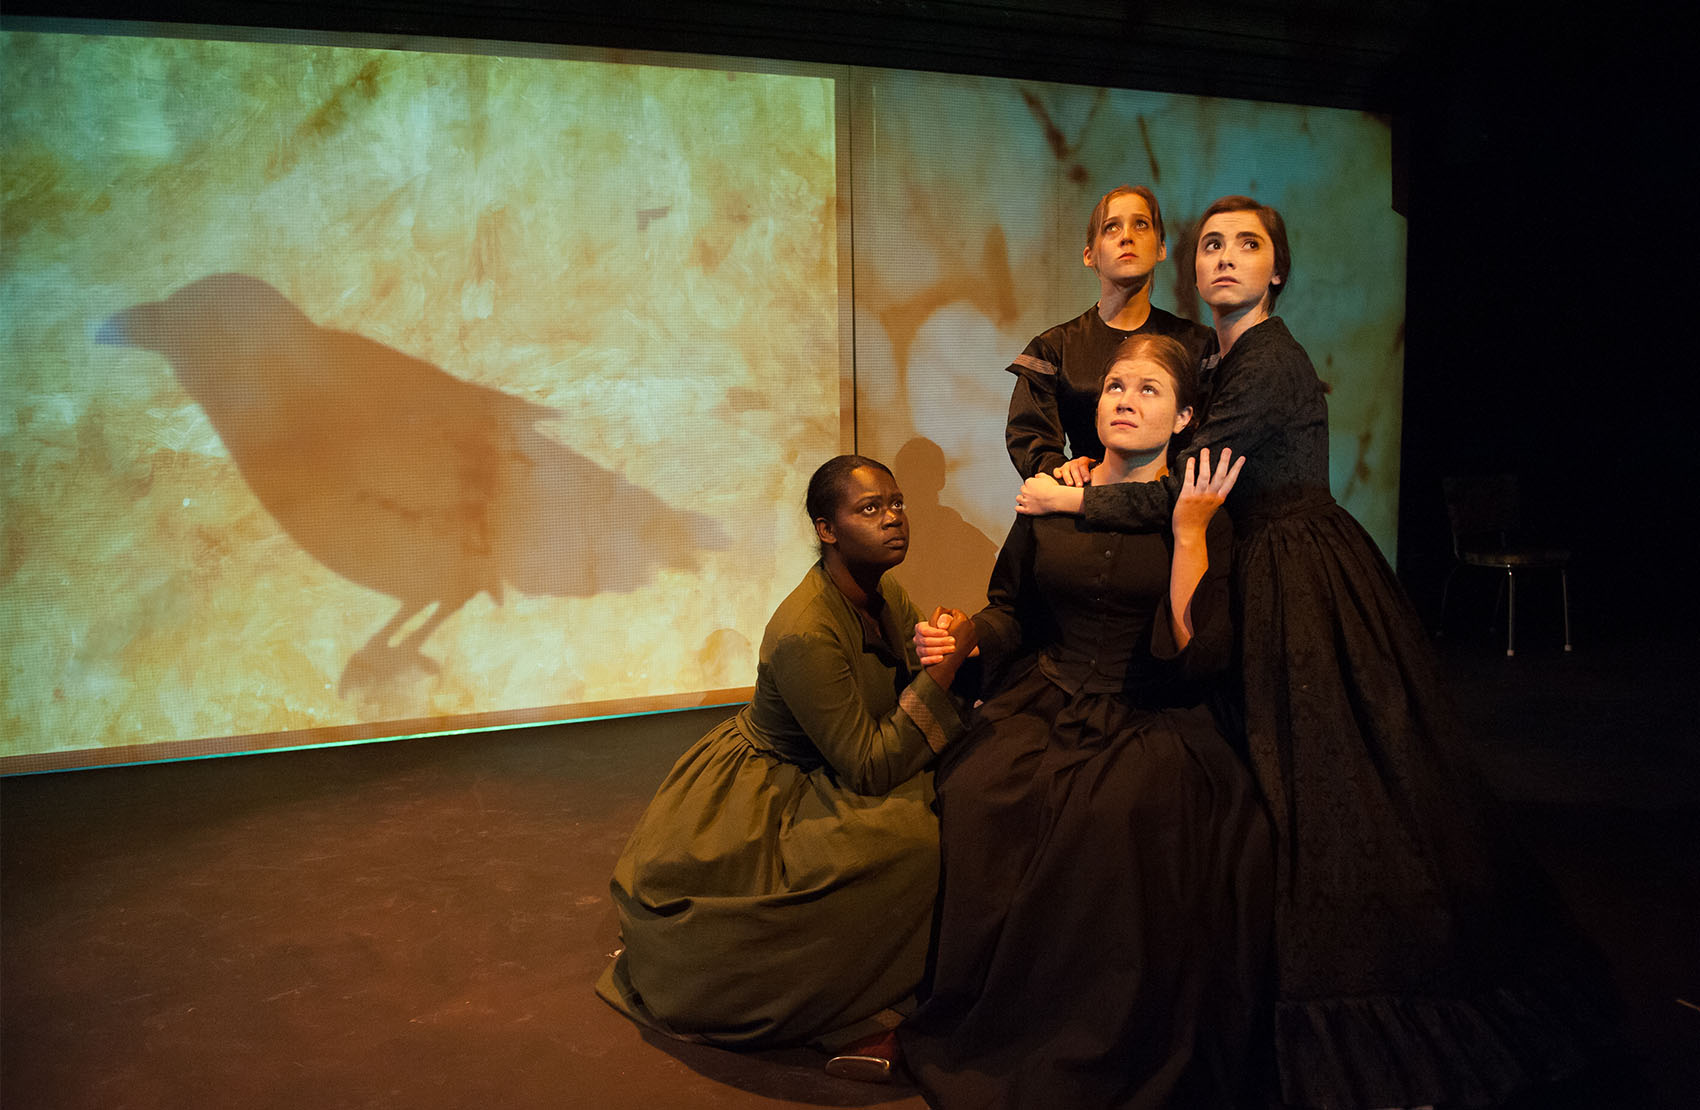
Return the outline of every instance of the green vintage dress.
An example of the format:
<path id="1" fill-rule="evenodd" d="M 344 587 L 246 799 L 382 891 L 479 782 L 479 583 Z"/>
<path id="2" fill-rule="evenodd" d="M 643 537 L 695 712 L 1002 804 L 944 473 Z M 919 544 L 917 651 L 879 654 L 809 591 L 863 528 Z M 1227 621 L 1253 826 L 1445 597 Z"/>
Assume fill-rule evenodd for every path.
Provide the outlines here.
<path id="1" fill-rule="evenodd" d="M 600 995 L 635 1020 L 673 1036 L 744 1049 L 802 1043 L 840 1033 L 908 997 L 922 976 L 938 879 L 938 829 L 929 763 L 963 729 L 957 702 L 921 669 L 909 635 L 922 615 L 890 574 L 880 584 L 884 605 L 878 627 L 859 615 L 818 562 L 775 612 L 763 635 L 753 701 L 683 754 L 658 790 L 616 865 L 611 884 L 625 948 L 597 982 Z"/>

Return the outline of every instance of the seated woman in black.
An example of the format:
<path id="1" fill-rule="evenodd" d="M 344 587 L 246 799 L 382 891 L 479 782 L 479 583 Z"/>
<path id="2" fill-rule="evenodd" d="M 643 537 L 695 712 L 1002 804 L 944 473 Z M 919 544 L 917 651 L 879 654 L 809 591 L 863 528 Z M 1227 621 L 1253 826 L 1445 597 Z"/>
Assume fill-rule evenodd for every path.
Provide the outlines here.
<path id="1" fill-rule="evenodd" d="M 1132 533 L 1098 532 L 1067 516 L 1017 518 L 998 560 L 985 609 L 972 618 L 993 693 L 939 770 L 942 882 L 923 1005 L 898 1031 L 905 1060 L 932 1104 L 943 1109 L 1231 1106 L 1244 1085 L 1247 1047 L 1263 984 L 1272 863 L 1266 819 L 1247 773 L 1202 704 L 1210 679 L 1228 662 L 1228 519 L 1218 510 L 1239 472 L 1223 452 L 1213 472 L 1207 456 L 1188 468 L 1170 527 Z M 1096 413 L 1105 458 L 1090 473 L 1094 484 L 1149 480 L 1166 473 L 1168 440 L 1190 420 L 1195 362 L 1173 338 L 1137 335 L 1119 348 L 1104 380 Z M 916 632 L 923 662 L 954 648 L 955 638 L 925 625 Z"/>

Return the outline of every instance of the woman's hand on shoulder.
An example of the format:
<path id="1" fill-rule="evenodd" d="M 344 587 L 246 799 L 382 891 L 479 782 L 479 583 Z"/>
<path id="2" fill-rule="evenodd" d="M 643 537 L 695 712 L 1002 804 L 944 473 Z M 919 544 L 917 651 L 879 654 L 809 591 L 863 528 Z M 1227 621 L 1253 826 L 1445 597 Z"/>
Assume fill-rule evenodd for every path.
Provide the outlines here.
<path id="1" fill-rule="evenodd" d="M 1177 538 L 1201 538 L 1209 522 L 1232 490 L 1245 462 L 1245 457 L 1234 458 L 1231 449 L 1222 448 L 1213 469 L 1209 449 L 1205 447 L 1196 458 L 1187 459 L 1184 476 L 1173 512 L 1172 527 Z"/>
<path id="2" fill-rule="evenodd" d="M 1049 475 L 1039 474 L 1025 480 L 1016 498 L 1016 512 L 1026 515 L 1042 515 L 1054 513 L 1080 513 L 1083 500 L 1083 491 L 1080 487 L 1065 486 Z"/>
<path id="3" fill-rule="evenodd" d="M 1052 471 L 1052 476 L 1064 487 L 1083 487 L 1088 484 L 1095 461 L 1087 457 L 1077 457 L 1067 461 Z"/>

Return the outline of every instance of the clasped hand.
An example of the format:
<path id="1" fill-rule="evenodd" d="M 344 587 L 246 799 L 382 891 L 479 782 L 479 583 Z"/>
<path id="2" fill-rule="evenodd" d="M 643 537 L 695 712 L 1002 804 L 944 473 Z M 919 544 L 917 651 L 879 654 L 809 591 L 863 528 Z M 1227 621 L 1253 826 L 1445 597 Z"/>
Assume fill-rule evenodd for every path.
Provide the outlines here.
<path id="1" fill-rule="evenodd" d="M 930 666 L 942 662 L 950 655 L 959 653 L 966 656 L 978 654 L 977 629 L 972 619 L 960 610 L 938 607 L 929 619 L 916 624 L 913 639 L 923 666 Z"/>

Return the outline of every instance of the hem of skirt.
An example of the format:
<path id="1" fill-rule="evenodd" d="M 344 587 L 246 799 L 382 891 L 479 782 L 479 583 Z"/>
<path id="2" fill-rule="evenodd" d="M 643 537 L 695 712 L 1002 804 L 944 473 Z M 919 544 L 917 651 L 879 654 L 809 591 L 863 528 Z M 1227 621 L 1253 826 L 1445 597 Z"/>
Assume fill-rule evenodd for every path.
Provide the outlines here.
<path id="1" fill-rule="evenodd" d="M 1622 1036 L 1614 1016 L 1595 991 L 1576 981 L 1554 977 L 1545 981 L 1497 988 L 1466 997 L 1383 995 L 1281 1002 L 1276 1005 L 1276 1047 L 1282 1101 L 1290 1106 L 1318 1108 L 1441 1105 L 1461 1107 L 1491 1107 L 1528 1088 L 1558 1081 L 1594 1065 L 1618 1047 Z"/>
<path id="2" fill-rule="evenodd" d="M 673 1039 L 688 1043 L 715 1044 L 713 1040 L 702 1035 L 677 1032 L 650 1012 L 624 972 L 622 953 L 609 963 L 596 981 L 595 992 L 609 1005 L 636 1023 Z"/>
<path id="3" fill-rule="evenodd" d="M 867 1036 L 895 1028 L 915 1007 L 914 995 L 907 995 L 865 1017 L 815 1033 L 775 1034 L 743 1029 L 715 1033 L 683 1032 L 673 1027 L 650 1009 L 629 977 L 622 952 L 606 966 L 596 981 L 595 991 L 604 1001 L 638 1025 L 676 1041 L 710 1046 L 731 1051 L 762 1051 L 801 1047 L 813 1047 L 832 1054 L 833 1048 Z"/>

